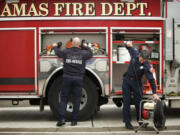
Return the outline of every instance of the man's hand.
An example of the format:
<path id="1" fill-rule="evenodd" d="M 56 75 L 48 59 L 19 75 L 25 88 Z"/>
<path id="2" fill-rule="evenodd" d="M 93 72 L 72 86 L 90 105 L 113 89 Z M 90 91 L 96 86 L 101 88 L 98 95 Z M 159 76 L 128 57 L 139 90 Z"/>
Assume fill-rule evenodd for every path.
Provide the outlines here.
<path id="1" fill-rule="evenodd" d="M 132 41 L 127 41 L 126 43 L 127 47 L 133 47 Z"/>
<path id="2" fill-rule="evenodd" d="M 62 44 L 62 42 L 58 42 L 57 45 L 58 48 L 61 48 Z"/>
<path id="3" fill-rule="evenodd" d="M 155 100 L 159 100 L 159 96 L 157 94 L 153 94 L 153 99 Z"/>
<path id="4" fill-rule="evenodd" d="M 88 48 L 86 47 L 88 47 L 87 43 L 83 43 L 81 46 L 82 51 L 83 50 L 87 50 Z"/>
<path id="5" fill-rule="evenodd" d="M 53 47 L 57 47 L 59 45 L 57 43 L 53 43 L 52 45 Z"/>

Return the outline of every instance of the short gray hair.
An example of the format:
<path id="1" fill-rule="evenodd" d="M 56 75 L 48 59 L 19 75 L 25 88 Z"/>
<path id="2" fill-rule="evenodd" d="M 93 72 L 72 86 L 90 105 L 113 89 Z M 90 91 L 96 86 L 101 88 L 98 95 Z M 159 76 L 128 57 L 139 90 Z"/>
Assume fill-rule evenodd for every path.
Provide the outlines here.
<path id="1" fill-rule="evenodd" d="M 72 46 L 77 47 L 79 47 L 81 45 L 81 41 L 79 37 L 74 37 L 76 38 L 73 38 L 72 42 Z"/>

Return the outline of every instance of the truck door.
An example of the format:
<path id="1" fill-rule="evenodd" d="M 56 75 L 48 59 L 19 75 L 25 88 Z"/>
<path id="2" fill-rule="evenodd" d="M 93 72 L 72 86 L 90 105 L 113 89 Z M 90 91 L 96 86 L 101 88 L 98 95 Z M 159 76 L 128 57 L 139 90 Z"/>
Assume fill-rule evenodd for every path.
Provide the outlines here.
<path id="1" fill-rule="evenodd" d="M 3 93 L 10 93 L 15 92 L 13 93 L 26 92 L 34 92 L 35 90 L 35 38 L 35 29 L 31 28 L 1 28 L 0 31 L 0 57 L 1 61 L 0 68 L 0 92 Z"/>

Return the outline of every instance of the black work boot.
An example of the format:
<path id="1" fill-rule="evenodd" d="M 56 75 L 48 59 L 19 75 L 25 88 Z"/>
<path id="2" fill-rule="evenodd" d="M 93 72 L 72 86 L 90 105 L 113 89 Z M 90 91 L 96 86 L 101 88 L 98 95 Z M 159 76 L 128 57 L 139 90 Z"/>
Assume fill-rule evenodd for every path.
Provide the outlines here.
<path id="1" fill-rule="evenodd" d="M 71 126 L 76 126 L 77 125 L 77 121 L 72 121 L 71 124 Z"/>
<path id="2" fill-rule="evenodd" d="M 131 123 L 130 122 L 126 122 L 125 125 L 126 128 L 129 129 L 133 129 L 133 127 Z"/>
<path id="3" fill-rule="evenodd" d="M 62 120 L 58 121 L 56 125 L 57 126 L 61 126 L 65 125 L 65 120 L 63 118 Z"/>

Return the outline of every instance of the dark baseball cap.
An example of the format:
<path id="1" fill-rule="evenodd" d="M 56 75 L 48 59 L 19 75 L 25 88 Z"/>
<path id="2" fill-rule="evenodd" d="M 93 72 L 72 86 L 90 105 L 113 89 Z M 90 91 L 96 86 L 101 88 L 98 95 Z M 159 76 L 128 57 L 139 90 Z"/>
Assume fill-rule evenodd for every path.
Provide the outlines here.
<path id="1" fill-rule="evenodd" d="M 149 52 L 147 50 L 143 50 L 140 52 L 140 56 L 144 59 L 148 60 L 149 58 Z"/>

